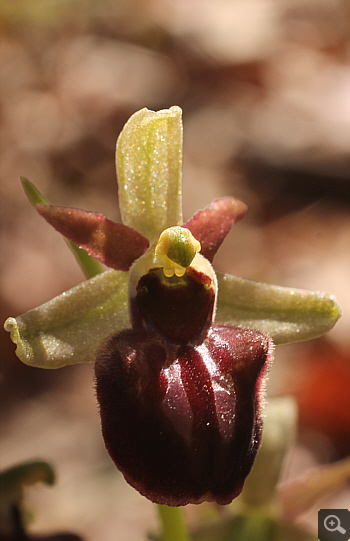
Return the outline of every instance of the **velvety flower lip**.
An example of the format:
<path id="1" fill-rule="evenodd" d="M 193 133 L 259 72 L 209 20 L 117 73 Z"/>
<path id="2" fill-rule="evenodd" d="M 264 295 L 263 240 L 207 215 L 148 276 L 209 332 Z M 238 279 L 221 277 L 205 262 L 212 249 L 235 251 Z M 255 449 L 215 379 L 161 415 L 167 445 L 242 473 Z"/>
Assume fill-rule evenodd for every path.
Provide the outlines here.
<path id="1" fill-rule="evenodd" d="M 271 359 L 272 343 L 268 337 L 256 331 L 214 324 L 217 293 L 216 275 L 209 261 L 200 253 L 202 246 L 186 227 L 175 226 L 162 232 L 156 244 L 151 246 L 144 255 L 134 262 L 129 271 L 129 294 L 131 329 L 115 333 L 97 353 L 95 365 L 96 392 L 100 408 L 102 432 L 107 450 L 117 466 L 130 484 L 155 503 L 179 506 L 206 500 L 227 504 L 241 492 L 244 481 L 252 466 L 259 446 L 261 436 L 264 377 Z M 216 250 L 210 238 L 211 254 Z M 220 227 L 220 237 L 226 227 Z"/>
<path id="2" fill-rule="evenodd" d="M 244 480 L 251 468 L 261 439 L 265 375 L 271 361 L 272 345 L 266 336 L 251 330 L 213 325 L 201 346 L 187 345 L 169 349 L 168 344 L 157 335 L 143 331 L 127 330 L 113 336 L 99 351 L 95 365 L 97 397 L 99 401 L 103 433 L 107 450 L 129 483 L 154 502 L 176 506 L 191 503 L 200 503 L 205 500 L 226 504 L 240 493 Z"/>

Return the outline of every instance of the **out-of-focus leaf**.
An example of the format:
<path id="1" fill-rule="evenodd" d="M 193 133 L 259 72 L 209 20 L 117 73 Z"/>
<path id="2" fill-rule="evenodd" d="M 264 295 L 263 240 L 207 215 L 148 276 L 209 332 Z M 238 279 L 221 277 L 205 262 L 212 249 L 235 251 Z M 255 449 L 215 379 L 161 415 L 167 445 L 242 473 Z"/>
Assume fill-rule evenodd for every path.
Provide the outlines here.
<path id="1" fill-rule="evenodd" d="M 96 350 L 104 339 L 122 329 L 130 326 L 128 308 L 128 274 L 121 271 L 108 270 L 101 274 L 82 283 L 39 307 L 16 318 L 8 318 L 5 324 L 5 329 L 11 333 L 11 339 L 17 346 L 16 354 L 23 363 L 33 366 L 45 368 L 58 368 L 66 365 L 84 362 L 94 362 Z"/>
<path id="2" fill-rule="evenodd" d="M 0 493 L 4 495 L 9 493 L 21 495 L 23 487 L 34 484 L 38 482 L 42 482 L 48 485 L 53 485 L 55 481 L 55 473 L 53 467 L 45 461 L 32 461 L 28 462 L 25 462 L 10 468 L 0 473 Z"/>
<path id="3" fill-rule="evenodd" d="M 196 212 L 194 216 L 183 225 L 188 228 L 196 239 L 201 243 L 201 254 L 211 262 L 224 239 L 234 223 L 242 219 L 249 208 L 244 203 L 236 199 L 229 197 L 215 200 L 203 210 Z"/>
<path id="4" fill-rule="evenodd" d="M 79 247 L 73 242 L 69 240 L 66 240 L 67 244 L 73 253 L 84 274 L 87 279 L 91 278 L 104 271 L 103 268 L 99 262 L 95 258 L 91 256 L 83 249 Z M 39 204 L 45 205 L 49 205 L 48 201 L 32 182 L 31 182 L 25 177 L 21 177 L 21 182 L 26 195 L 31 204 L 35 207 Z"/>
<path id="5" fill-rule="evenodd" d="M 318 499 L 339 489 L 350 481 L 350 458 L 348 457 L 335 463 L 319 467 L 313 470 L 299 479 L 292 481 L 281 487 L 279 494 L 284 514 L 290 519 L 294 518 L 312 506 Z"/>
<path id="6" fill-rule="evenodd" d="M 0 537 L 12 534 L 14 527 L 14 518 L 13 514 L 15 509 L 20 513 L 24 492 L 24 487 L 40 482 L 51 485 L 55 482 L 55 472 L 51 465 L 44 461 L 31 461 L 16 465 L 0 473 Z M 15 537 L 12 539 L 20 539 Z"/>
<path id="7" fill-rule="evenodd" d="M 280 476 L 286 453 L 294 441 L 296 435 L 297 425 L 297 407 L 295 402 L 292 398 L 286 397 L 281 397 L 270 400 L 266 406 L 262 442 L 252 469 L 245 482 L 243 490 L 237 501 L 244 502 L 244 504 L 254 506 L 267 506 L 273 503 L 276 490 L 276 486 Z"/>
<path id="8" fill-rule="evenodd" d="M 312 339 L 317 337 L 331 330 L 341 315 L 341 309 L 333 296 L 322 292 L 283 287 L 256 282 L 225 274 L 218 273 L 218 299 L 216 321 L 220 323 L 224 323 L 257 329 L 269 335 L 276 345 Z"/>
<path id="9" fill-rule="evenodd" d="M 127 271 L 133 262 L 141 256 L 147 249 L 149 245 L 148 240 L 135 230 L 121 223 L 114 222 L 102 214 L 74 208 L 38 204 L 36 207 L 40 215 L 58 231 L 81 248 L 83 248 L 91 255 L 107 266 L 119 270 Z"/>
<path id="10" fill-rule="evenodd" d="M 135 113 L 127 122 L 118 138 L 116 152 L 116 163 L 119 192 L 119 204 L 123 223 L 138 231 L 153 243 L 166 228 L 181 224 L 182 220 L 181 186 L 182 168 L 182 132 L 181 109 L 175 106 L 168 109 L 155 112 L 145 108 Z"/>

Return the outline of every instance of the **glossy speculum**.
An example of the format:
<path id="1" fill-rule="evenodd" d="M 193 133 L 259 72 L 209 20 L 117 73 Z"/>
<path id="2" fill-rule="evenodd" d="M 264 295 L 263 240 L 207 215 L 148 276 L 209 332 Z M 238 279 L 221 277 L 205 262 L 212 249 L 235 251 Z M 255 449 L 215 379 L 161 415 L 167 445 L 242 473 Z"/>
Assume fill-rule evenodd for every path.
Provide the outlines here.
<path id="1" fill-rule="evenodd" d="M 175 506 L 207 500 L 226 505 L 241 492 L 245 478 L 251 469 L 261 438 L 261 417 L 263 377 L 270 357 L 271 348 L 268 338 L 255 331 L 225 326 L 212 326 L 201 344 L 171 344 L 155 332 L 132 329 L 120 332 L 111 338 L 99 352 L 95 366 L 103 435 L 108 452 L 129 483 L 153 502 Z"/>

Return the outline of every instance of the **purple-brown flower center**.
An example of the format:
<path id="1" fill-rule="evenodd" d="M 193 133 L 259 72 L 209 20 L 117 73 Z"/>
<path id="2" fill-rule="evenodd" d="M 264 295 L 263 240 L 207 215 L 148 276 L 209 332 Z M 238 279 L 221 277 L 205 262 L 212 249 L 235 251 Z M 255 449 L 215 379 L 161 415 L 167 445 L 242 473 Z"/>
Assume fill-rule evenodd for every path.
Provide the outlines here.
<path id="1" fill-rule="evenodd" d="M 136 292 L 136 297 L 132 300 L 131 309 L 134 323 L 140 322 L 147 328 L 153 328 L 168 340 L 178 344 L 185 344 L 191 341 L 199 340 L 206 332 L 211 324 L 215 302 L 215 294 L 210 277 L 191 268 L 180 278 L 175 275 L 170 278 L 165 277 L 162 269 L 152 269 L 138 281 Z"/>

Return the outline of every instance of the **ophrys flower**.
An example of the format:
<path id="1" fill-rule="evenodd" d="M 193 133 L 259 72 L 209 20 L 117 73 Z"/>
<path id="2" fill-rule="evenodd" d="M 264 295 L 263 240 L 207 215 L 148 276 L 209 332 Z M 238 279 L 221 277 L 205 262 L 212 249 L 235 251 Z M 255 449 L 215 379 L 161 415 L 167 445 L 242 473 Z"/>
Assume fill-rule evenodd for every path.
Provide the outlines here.
<path id="1" fill-rule="evenodd" d="M 182 129 L 180 108 L 174 107 L 168 110 L 154 112 L 144 109 L 133 115 L 124 128 L 117 142 L 117 170 L 122 224 L 116 224 L 100 214 L 69 208 L 38 205 L 38 210 L 56 229 L 112 269 L 89 280 L 25 315 L 7 320 L 6 327 L 17 346 L 17 355 L 26 363 L 51 369 L 71 363 L 96 361 L 97 394 L 100 406 L 103 433 L 108 451 L 129 482 L 154 502 L 178 505 L 206 500 L 228 503 L 239 493 L 254 460 L 261 438 L 264 375 L 271 358 L 272 342 L 281 343 L 312 338 L 330 330 L 340 315 L 339 307 L 330 295 L 261 284 L 214 272 L 211 262 L 232 224 L 245 214 L 247 206 L 231 197 L 217 200 L 183 224 L 181 205 L 181 173 Z"/>

